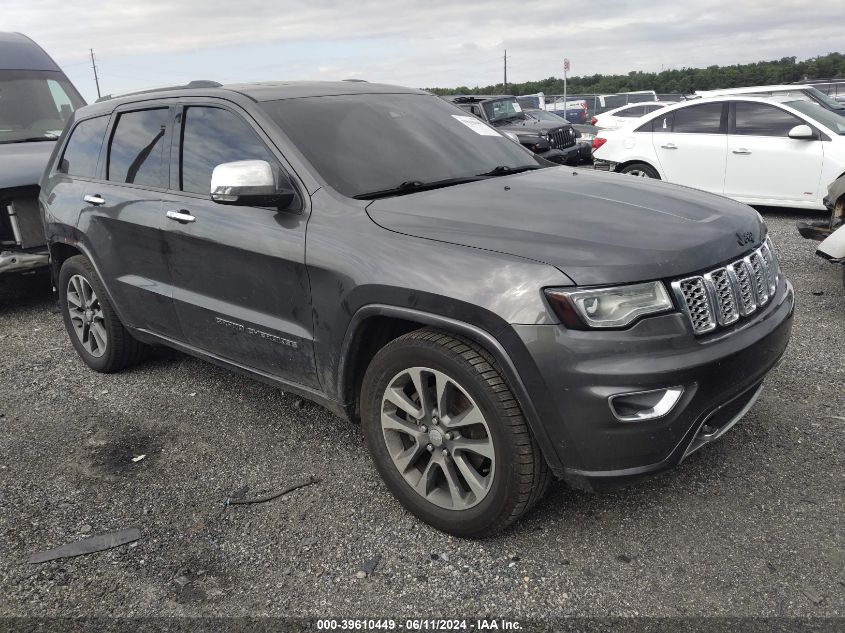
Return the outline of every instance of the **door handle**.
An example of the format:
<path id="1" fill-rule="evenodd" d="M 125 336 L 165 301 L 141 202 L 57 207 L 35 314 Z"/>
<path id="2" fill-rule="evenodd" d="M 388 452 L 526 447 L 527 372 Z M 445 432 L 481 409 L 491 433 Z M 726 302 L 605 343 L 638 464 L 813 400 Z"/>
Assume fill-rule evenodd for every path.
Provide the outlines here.
<path id="1" fill-rule="evenodd" d="M 660 146 L 664 149 L 668 149 L 672 150 L 677 149 L 677 146 L 673 143 L 668 143 Z"/>
<path id="2" fill-rule="evenodd" d="M 732 150 L 732 153 L 740 155 L 746 155 L 751 154 L 751 151 L 745 148 L 739 148 Z"/>
<path id="3" fill-rule="evenodd" d="M 182 223 L 188 223 L 193 222 L 197 219 L 195 217 L 186 211 L 182 210 L 177 211 L 175 210 L 170 210 L 166 212 L 166 217 L 172 220 Z"/>
<path id="4" fill-rule="evenodd" d="M 98 194 L 93 195 L 85 195 L 83 199 L 85 202 L 93 205 L 98 206 L 105 204 L 105 199 Z"/>

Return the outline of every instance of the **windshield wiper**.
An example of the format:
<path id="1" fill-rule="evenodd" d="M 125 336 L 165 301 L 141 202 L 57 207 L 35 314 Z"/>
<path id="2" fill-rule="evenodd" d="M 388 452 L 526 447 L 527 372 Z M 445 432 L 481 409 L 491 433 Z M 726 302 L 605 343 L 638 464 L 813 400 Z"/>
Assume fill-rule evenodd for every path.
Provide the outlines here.
<path id="1" fill-rule="evenodd" d="M 426 182 L 415 180 L 406 181 L 395 187 L 383 190 L 360 194 L 353 196 L 355 199 L 364 200 L 372 200 L 387 197 L 404 195 L 412 193 L 476 181 L 481 179 L 483 176 L 475 176 L 445 179 L 436 181 Z"/>
<path id="2" fill-rule="evenodd" d="M 542 165 L 525 165 L 516 167 L 512 167 L 505 165 L 500 165 L 487 172 L 478 175 L 478 177 L 494 177 L 515 174 L 523 172 L 542 168 Z"/>
<path id="3" fill-rule="evenodd" d="M 491 120 L 491 123 L 498 123 L 508 121 L 514 119 L 525 120 L 525 116 L 518 113 L 508 115 L 499 117 Z"/>
<path id="4" fill-rule="evenodd" d="M 30 137 L 21 139 L 17 139 L 6 141 L 1 141 L 0 143 L 6 144 L 13 143 L 35 142 L 44 141 L 55 141 L 59 138 L 57 137 L 39 136 L 41 137 Z"/>

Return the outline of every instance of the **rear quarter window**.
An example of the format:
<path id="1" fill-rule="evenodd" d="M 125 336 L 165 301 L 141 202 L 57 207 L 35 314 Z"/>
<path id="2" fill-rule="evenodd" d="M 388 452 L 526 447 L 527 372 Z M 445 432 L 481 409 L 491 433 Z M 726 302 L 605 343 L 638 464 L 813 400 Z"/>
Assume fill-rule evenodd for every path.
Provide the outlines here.
<path id="1" fill-rule="evenodd" d="M 72 131 L 59 164 L 58 171 L 71 176 L 94 178 L 96 174 L 98 160 L 109 119 L 108 115 L 80 121 Z"/>

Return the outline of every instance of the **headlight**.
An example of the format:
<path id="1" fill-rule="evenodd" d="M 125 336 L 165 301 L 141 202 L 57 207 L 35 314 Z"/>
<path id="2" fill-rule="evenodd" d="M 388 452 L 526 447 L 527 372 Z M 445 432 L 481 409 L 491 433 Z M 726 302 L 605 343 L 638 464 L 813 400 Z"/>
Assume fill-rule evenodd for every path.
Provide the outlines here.
<path id="1" fill-rule="evenodd" d="M 556 313 L 567 327 L 578 329 L 591 328 L 617 328 L 627 326 L 641 316 L 673 310 L 673 303 L 662 282 L 648 282 L 615 287 L 580 290 L 556 289 L 546 289 L 545 293 Z"/>

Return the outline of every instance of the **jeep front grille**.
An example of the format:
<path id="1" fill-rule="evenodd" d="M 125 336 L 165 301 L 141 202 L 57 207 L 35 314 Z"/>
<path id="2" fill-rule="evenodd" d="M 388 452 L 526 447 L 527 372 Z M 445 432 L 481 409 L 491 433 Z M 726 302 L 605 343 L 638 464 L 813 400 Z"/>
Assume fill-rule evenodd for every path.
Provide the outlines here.
<path id="1" fill-rule="evenodd" d="M 549 134 L 550 144 L 553 149 L 565 149 L 575 145 L 575 137 L 574 130 L 570 127 L 563 127 L 550 131 Z"/>
<path id="2" fill-rule="evenodd" d="M 777 259 L 771 241 L 768 237 L 761 246 L 748 255 L 723 267 L 712 270 L 702 275 L 690 277 L 675 281 L 671 285 L 684 311 L 689 317 L 694 333 L 698 335 L 714 331 L 718 327 L 729 326 L 766 305 L 776 292 L 779 272 Z"/>

